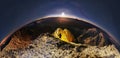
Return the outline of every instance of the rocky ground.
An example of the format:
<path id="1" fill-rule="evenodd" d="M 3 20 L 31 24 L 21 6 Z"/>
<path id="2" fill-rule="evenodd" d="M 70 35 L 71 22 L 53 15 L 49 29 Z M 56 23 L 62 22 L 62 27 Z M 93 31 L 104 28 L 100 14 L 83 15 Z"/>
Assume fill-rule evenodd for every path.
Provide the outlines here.
<path id="1" fill-rule="evenodd" d="M 41 35 L 36 39 L 33 41 L 32 42 L 29 46 L 25 48 L 21 48 L 13 50 L 9 50 L 3 49 L 4 50 L 0 52 L 0 58 L 120 58 L 120 55 L 118 51 L 115 47 L 114 45 L 110 45 L 101 47 L 93 46 L 82 46 L 84 45 L 78 46 L 64 42 L 51 36 L 47 34 L 42 34 L 44 35 Z"/>

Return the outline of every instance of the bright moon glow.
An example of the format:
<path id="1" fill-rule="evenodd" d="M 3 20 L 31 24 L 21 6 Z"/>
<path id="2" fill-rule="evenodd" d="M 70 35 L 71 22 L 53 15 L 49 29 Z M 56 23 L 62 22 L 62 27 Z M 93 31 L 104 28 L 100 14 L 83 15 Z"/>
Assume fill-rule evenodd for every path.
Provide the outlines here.
<path id="1" fill-rule="evenodd" d="M 80 18 L 75 16 L 74 15 L 63 12 L 61 12 L 59 13 L 47 15 L 44 17 L 67 17 L 76 18 Z"/>
<path id="2" fill-rule="evenodd" d="M 61 16 L 65 16 L 65 13 L 63 12 L 62 11 Z"/>

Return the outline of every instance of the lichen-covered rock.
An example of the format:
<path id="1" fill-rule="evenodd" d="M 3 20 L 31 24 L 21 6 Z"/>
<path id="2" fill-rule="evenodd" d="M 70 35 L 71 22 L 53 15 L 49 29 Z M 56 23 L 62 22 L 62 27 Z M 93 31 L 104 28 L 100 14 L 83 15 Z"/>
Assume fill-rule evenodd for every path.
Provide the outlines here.
<path id="1" fill-rule="evenodd" d="M 0 52 L 0 58 L 120 58 L 120 55 L 118 51 L 115 47 L 114 45 L 104 46 L 105 47 L 90 46 L 78 46 L 68 43 L 65 42 L 50 36 L 48 34 L 45 34 L 41 35 L 36 39 L 27 47 L 22 49 L 12 50 L 6 51 L 4 48 L 4 50 Z"/>

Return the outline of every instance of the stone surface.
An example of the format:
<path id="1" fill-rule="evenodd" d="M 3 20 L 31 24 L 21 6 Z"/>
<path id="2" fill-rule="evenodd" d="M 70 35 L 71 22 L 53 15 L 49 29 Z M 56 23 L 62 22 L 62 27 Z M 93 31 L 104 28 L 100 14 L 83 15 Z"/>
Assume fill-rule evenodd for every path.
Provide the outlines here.
<path id="1" fill-rule="evenodd" d="M 99 46 L 100 47 L 105 46 L 110 44 L 112 43 L 108 40 L 107 39 L 104 33 L 103 33 L 97 29 L 95 28 L 90 28 L 88 29 L 81 34 L 77 39 L 78 42 L 84 44 L 92 45 L 93 46 Z"/>
<path id="2" fill-rule="evenodd" d="M 114 45 L 110 45 L 101 47 L 95 46 L 76 46 L 72 44 L 64 42 L 58 39 L 53 37 L 48 34 L 44 34 L 42 35 L 41 35 L 30 44 L 29 45 L 28 47 L 24 48 L 20 49 L 22 48 L 20 48 L 16 50 L 8 50 L 4 49 L 4 50 L 0 52 L 0 58 L 120 58 L 120 55 L 118 51 L 115 47 Z"/>

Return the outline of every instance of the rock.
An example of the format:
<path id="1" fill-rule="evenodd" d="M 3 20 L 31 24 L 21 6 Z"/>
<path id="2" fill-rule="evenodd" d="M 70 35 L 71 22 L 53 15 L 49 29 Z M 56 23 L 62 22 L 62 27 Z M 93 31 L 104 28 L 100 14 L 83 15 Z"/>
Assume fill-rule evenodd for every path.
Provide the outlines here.
<path id="1" fill-rule="evenodd" d="M 32 42 L 32 43 L 28 45 L 28 47 L 22 49 L 10 50 L 8 51 L 4 50 L 1 52 L 0 53 L 0 58 L 107 58 L 111 57 L 116 58 L 120 58 L 120 55 L 118 51 L 115 47 L 114 45 L 105 46 L 103 47 L 91 46 L 85 47 L 87 46 L 75 46 L 60 40 L 61 39 L 57 39 L 48 35 L 44 34 L 44 35 L 37 36 L 39 37 L 33 41 Z"/>
<path id="2" fill-rule="evenodd" d="M 99 47 L 107 45 L 111 44 L 109 43 L 111 42 L 108 43 L 106 39 L 108 39 L 104 37 L 106 36 L 101 32 L 95 28 L 91 28 L 89 29 L 88 30 L 83 32 L 83 34 L 81 34 L 77 39 L 78 44 L 79 43 L 86 44 L 94 46 L 99 46 Z"/>
<path id="3" fill-rule="evenodd" d="M 19 31 L 15 32 L 14 36 L 13 34 L 10 41 L 8 45 L 5 45 L 7 46 L 3 49 L 9 50 L 13 49 L 12 50 L 14 49 L 15 51 L 15 49 L 24 48 L 28 46 L 31 42 L 31 36 L 27 34 L 24 32 L 26 30 L 21 30 L 23 31 Z"/>

